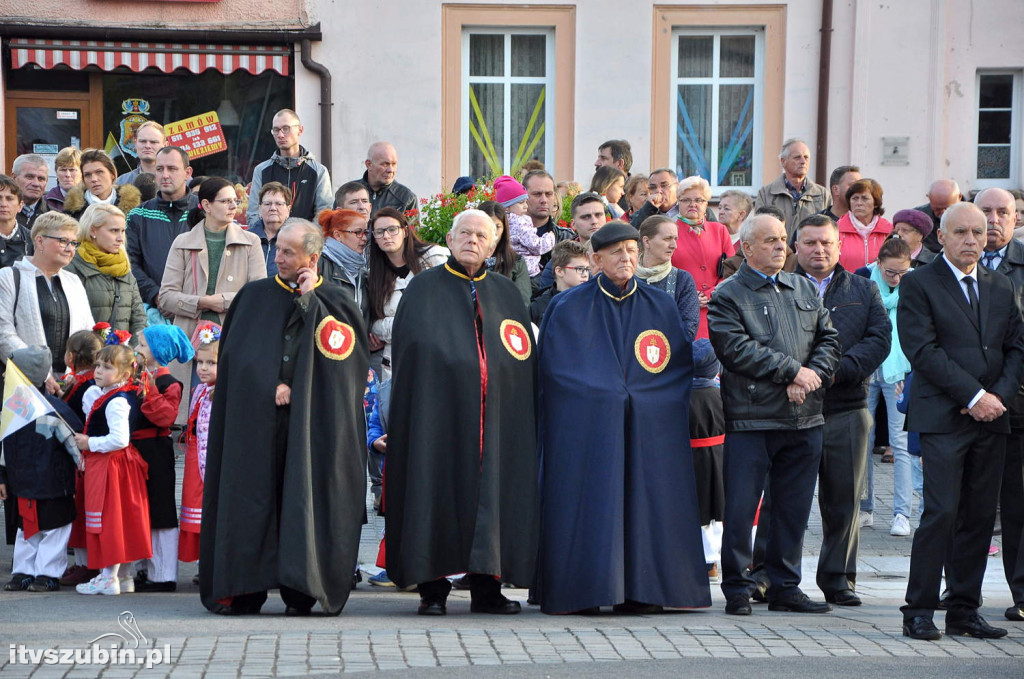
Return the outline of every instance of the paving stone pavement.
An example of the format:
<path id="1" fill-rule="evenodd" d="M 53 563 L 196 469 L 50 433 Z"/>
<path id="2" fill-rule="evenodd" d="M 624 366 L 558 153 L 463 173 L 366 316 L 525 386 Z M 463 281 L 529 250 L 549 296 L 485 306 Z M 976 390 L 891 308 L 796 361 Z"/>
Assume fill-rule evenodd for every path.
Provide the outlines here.
<path id="1" fill-rule="evenodd" d="M 447 618 L 416 617 L 417 595 L 360 584 L 340 617 L 284 618 L 282 602 L 273 594 L 259 617 L 227 618 L 210 615 L 202 608 L 191 580 L 195 565 L 182 564 L 177 593 L 84 598 L 68 590 L 49 594 L 0 592 L 0 664 L 0 677 L 110 677 L 283 677 L 378 671 L 463 670 L 475 674 L 537 670 L 573 664 L 586 674 L 586 663 L 661 661 L 664 668 L 685 660 L 818 658 L 843 659 L 855 675 L 860 664 L 881 659 L 940 659 L 953 675 L 958 663 L 980 663 L 1001 677 L 1000 671 L 1019 667 L 1024 654 L 1024 625 L 1009 623 L 1010 636 L 994 642 L 947 637 L 936 643 L 910 641 L 901 635 L 899 610 L 905 588 L 911 539 L 888 536 L 893 468 L 874 456 L 876 488 L 876 528 L 863 530 L 858 588 L 866 605 L 813 616 L 769 612 L 759 605 L 748 619 L 724 615 L 720 588 L 712 586 L 713 608 L 645 616 L 546 616 L 530 605 L 518 616 L 495 618 L 468 614 L 469 592 L 453 591 Z M 151 668 L 110 663 L 69 665 L 19 662 L 18 645 L 37 652 L 43 649 L 86 649 L 94 637 L 115 630 L 118 616 L 130 610 L 144 638 L 139 649 L 170 650 L 167 660 Z M 987 605 L 981 612 L 996 625 L 1008 600 L 1000 559 L 990 559 L 983 591 Z M 820 537 L 820 520 L 816 507 L 808 526 L 804 564 L 804 587 L 812 597 L 820 597 L 813 578 Z M 365 574 L 372 574 L 383 520 L 371 513 L 363 532 L 360 553 Z M 0 547 L 0 570 L 11 568 L 11 547 Z M 505 590 L 510 597 L 526 602 L 524 590 Z M 717 673 L 728 677 L 730 664 L 715 665 Z"/>

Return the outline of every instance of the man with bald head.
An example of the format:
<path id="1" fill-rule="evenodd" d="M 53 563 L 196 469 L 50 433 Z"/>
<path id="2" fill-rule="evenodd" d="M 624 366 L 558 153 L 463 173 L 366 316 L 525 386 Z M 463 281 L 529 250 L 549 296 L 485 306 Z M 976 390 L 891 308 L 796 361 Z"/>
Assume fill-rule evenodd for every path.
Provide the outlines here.
<path id="1" fill-rule="evenodd" d="M 928 203 L 914 208 L 925 213 L 933 220 L 933 230 L 923 241 L 924 246 L 929 250 L 936 253 L 940 252 L 942 247 L 938 239 L 939 226 L 942 215 L 949 207 L 963 200 L 962 194 L 956 181 L 948 179 L 938 179 L 931 184 L 927 193 Z"/>
<path id="2" fill-rule="evenodd" d="M 905 429 L 919 433 L 924 470 L 924 512 L 913 542 L 902 633 L 914 639 L 937 640 L 942 635 L 931 620 L 938 605 L 943 567 L 947 586 L 945 629 L 947 634 L 983 638 L 1000 638 L 1008 631 L 990 626 L 978 613 L 1011 421 L 1006 411 L 1019 391 L 1024 373 L 1024 327 L 1011 280 L 978 264 L 987 243 L 986 214 L 971 203 L 958 203 L 943 211 L 938 238 L 943 248 L 942 255 L 901 281 L 898 309 L 899 340 L 913 370 Z"/>
<path id="3" fill-rule="evenodd" d="M 1010 621 L 1024 622 L 1024 390 L 1019 390 L 1012 401 L 1007 404 L 1011 430 L 1007 443 L 1000 496 L 1000 513 L 1003 536 L 1002 556 L 1005 574 L 1012 598 L 1012 604 L 1003 614 Z M 974 203 L 984 213 L 987 223 L 987 241 L 982 258 L 983 265 L 1008 277 L 1014 285 L 1018 307 L 1024 309 L 1024 244 L 1013 238 L 1016 214 L 1014 197 L 1010 192 L 1000 188 L 984 189 L 975 196 Z"/>
<path id="4" fill-rule="evenodd" d="M 396 181 L 398 160 L 397 152 L 394 146 L 387 142 L 379 141 L 372 144 L 367 152 L 367 157 L 364 162 L 366 169 L 362 177 L 356 180 L 367 188 L 372 205 L 371 216 L 384 207 L 392 207 L 407 212 L 419 209 L 418 199 L 415 193 L 407 187 Z"/>
<path id="5" fill-rule="evenodd" d="M 282 109 L 274 115 L 270 132 L 275 142 L 276 150 L 270 159 L 259 164 L 254 170 L 249 193 L 250 198 L 247 210 L 247 224 L 254 225 L 259 219 L 259 194 L 264 183 L 278 182 L 288 188 L 293 195 L 289 214 L 295 218 L 314 220 L 321 210 L 332 208 L 334 199 L 329 171 L 308 151 L 299 143 L 304 130 L 298 115 L 292 109 Z"/>

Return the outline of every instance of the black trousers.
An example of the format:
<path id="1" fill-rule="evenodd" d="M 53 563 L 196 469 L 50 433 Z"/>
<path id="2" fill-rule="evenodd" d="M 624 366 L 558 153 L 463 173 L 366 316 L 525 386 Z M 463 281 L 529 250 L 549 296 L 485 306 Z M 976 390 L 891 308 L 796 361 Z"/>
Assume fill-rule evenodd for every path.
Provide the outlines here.
<path id="1" fill-rule="evenodd" d="M 999 510 L 1002 524 L 1002 558 L 1006 577 L 1013 603 L 1019 606 L 1024 605 L 1024 429 L 1014 429 L 1008 439 L 1004 464 Z"/>
<path id="2" fill-rule="evenodd" d="M 491 575 L 470 573 L 468 577 L 471 591 L 471 600 L 479 602 L 490 602 L 500 597 L 501 582 Z M 426 602 L 445 602 L 452 588 L 451 582 L 445 578 L 418 584 L 418 589 L 421 599 Z"/>
<path id="3" fill-rule="evenodd" d="M 905 606 L 901 607 L 905 619 L 917 616 L 932 617 L 938 605 L 943 567 L 945 562 L 948 611 L 946 620 L 961 618 L 976 611 L 980 607 L 981 588 L 988 557 L 1003 469 L 1007 436 L 990 432 L 983 424 L 972 420 L 950 433 L 920 435 L 924 478 L 924 510 L 919 527 L 914 536 Z"/>
<path id="4" fill-rule="evenodd" d="M 818 501 L 822 522 L 823 537 L 816 577 L 819 588 L 828 596 L 847 589 L 855 590 L 859 541 L 859 518 L 860 496 L 865 483 L 868 458 L 868 433 L 872 419 L 866 408 L 826 415 L 824 427 L 818 490 Z"/>
<path id="5" fill-rule="evenodd" d="M 767 476 L 772 499 L 770 518 L 759 521 L 758 534 L 766 530 L 765 571 L 771 582 L 769 598 L 773 600 L 790 596 L 800 587 L 803 540 L 812 503 L 822 448 L 822 426 L 809 429 L 731 432 L 726 437 L 724 463 L 725 487 L 726 496 L 722 554 L 723 579 L 722 590 L 727 597 L 736 594 L 750 595 L 755 584 L 748 571 L 752 556 L 751 533 L 754 518 Z"/>

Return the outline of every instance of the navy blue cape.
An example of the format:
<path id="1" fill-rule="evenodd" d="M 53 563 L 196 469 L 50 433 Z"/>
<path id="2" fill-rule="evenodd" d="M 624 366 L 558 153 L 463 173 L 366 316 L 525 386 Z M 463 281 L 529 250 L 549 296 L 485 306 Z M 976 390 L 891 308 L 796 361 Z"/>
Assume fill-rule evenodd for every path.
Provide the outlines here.
<path id="1" fill-rule="evenodd" d="M 593 280 L 557 296 L 546 313 L 540 335 L 541 540 L 538 568 L 537 594 L 544 613 L 564 613 L 631 600 L 670 607 L 707 607 L 712 603 L 703 552 L 688 427 L 693 354 L 672 297 L 633 278 L 625 294 L 601 274 Z"/>

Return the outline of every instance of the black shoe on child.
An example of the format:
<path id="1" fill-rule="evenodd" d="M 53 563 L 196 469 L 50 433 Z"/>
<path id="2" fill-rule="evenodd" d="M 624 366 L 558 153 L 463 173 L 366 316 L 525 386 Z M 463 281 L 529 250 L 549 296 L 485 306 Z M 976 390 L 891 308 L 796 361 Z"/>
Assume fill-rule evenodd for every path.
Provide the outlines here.
<path id="1" fill-rule="evenodd" d="M 6 591 L 23 591 L 27 590 L 34 580 L 34 577 L 30 575 L 22 573 L 13 573 L 10 581 L 2 588 Z"/>
<path id="2" fill-rule="evenodd" d="M 60 590 L 60 584 L 58 578 L 43 575 L 35 577 L 33 581 L 26 589 L 31 592 L 52 592 Z"/>

